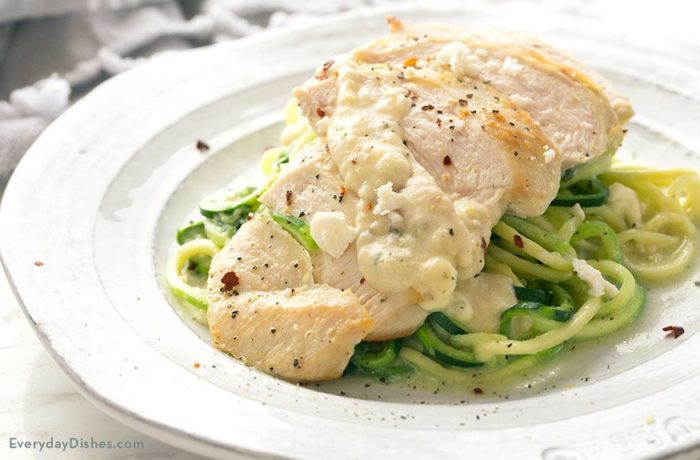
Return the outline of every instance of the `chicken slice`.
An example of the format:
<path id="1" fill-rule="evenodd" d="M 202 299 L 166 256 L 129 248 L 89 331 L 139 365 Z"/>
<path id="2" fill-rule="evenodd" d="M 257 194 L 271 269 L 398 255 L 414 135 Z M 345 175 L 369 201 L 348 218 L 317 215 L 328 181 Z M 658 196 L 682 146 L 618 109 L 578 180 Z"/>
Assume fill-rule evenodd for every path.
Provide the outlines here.
<path id="1" fill-rule="evenodd" d="M 507 34 L 484 34 L 458 28 L 441 26 L 405 26 L 398 25 L 388 37 L 370 43 L 353 51 L 352 59 L 370 63 L 386 63 L 405 70 L 407 75 L 417 68 L 438 64 L 447 66 L 460 78 L 467 76 L 485 82 L 502 96 L 520 106 L 539 124 L 546 135 L 563 154 L 563 167 L 567 168 L 586 161 L 607 151 L 616 149 L 622 139 L 624 124 L 633 114 L 629 101 L 612 90 L 610 84 L 570 58 L 534 41 Z M 332 66 L 327 72 L 332 75 Z"/>
<path id="2" fill-rule="evenodd" d="M 334 379 L 340 376 L 347 365 L 355 345 L 361 341 L 371 329 L 372 319 L 354 294 L 328 286 L 314 284 L 310 256 L 299 243 L 267 216 L 259 215 L 242 226 L 227 245 L 213 258 L 208 281 L 208 296 L 209 306 L 207 317 L 214 344 L 219 349 L 260 370 L 292 380 L 310 381 Z"/>
<path id="3" fill-rule="evenodd" d="M 517 215 L 537 215 L 542 213 L 557 192 L 561 158 L 556 148 L 527 113 L 480 81 L 464 77 L 458 79 L 452 72 L 439 66 L 408 70 L 402 67 L 395 68 L 382 64 L 356 64 L 347 56 L 336 59 L 319 80 L 319 74 L 294 91 L 301 107 L 319 134 L 325 136 L 329 121 L 335 116 L 337 97 L 331 88 L 338 90 L 338 70 L 350 65 L 358 67 L 365 80 L 365 91 L 372 91 L 379 95 L 386 91 L 386 81 L 377 77 L 381 72 L 391 74 L 390 81 L 404 90 L 405 97 L 411 100 L 410 108 L 400 122 L 404 142 L 416 160 L 430 175 L 451 200 L 468 228 L 488 241 L 489 231 L 505 210 Z"/>
<path id="4" fill-rule="evenodd" d="M 326 143 L 318 139 L 306 145 L 285 169 L 279 177 L 260 198 L 261 202 L 276 213 L 285 214 L 292 214 L 308 222 L 317 211 L 343 212 L 348 222 L 353 223 L 355 219 L 357 196 L 347 191 L 335 165 L 326 150 Z"/>
<path id="5" fill-rule="evenodd" d="M 318 140 L 307 145 L 292 162 L 284 172 L 259 200 L 274 212 L 295 215 L 309 222 L 318 211 L 343 212 L 347 222 L 354 222 L 358 200 L 357 195 L 346 190 L 336 167 L 322 142 Z M 368 284 L 360 272 L 357 262 L 356 247 L 352 243 L 340 257 L 336 258 L 323 251 L 314 251 L 311 255 L 314 279 L 316 283 L 332 286 L 342 290 L 350 290 L 357 296 L 373 320 L 373 327 L 365 339 L 369 341 L 384 340 L 410 335 L 421 325 L 427 316 L 427 312 L 418 306 L 416 297 L 410 293 L 382 294 Z"/>

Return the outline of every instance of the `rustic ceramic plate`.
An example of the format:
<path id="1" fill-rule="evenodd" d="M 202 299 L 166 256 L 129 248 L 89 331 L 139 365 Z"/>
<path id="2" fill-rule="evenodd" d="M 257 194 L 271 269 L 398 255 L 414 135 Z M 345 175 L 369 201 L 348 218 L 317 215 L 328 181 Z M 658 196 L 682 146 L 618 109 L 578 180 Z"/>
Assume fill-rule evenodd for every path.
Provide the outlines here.
<path id="1" fill-rule="evenodd" d="M 21 163 L 7 189 L 0 213 L 0 238 L 3 261 L 28 316 L 50 353 L 87 398 L 118 420 L 174 445 L 207 455 L 309 458 L 542 458 L 546 459 L 637 458 L 687 450 L 700 442 L 700 347 L 697 269 L 675 285 L 652 289 L 648 307 L 638 323 L 603 342 L 581 344 L 533 374 L 534 389 L 522 383 L 509 389 L 490 390 L 477 397 L 470 387 L 455 391 L 365 382 L 357 378 L 320 386 L 296 386 L 250 370 L 209 346 L 207 333 L 164 288 L 162 271 L 175 231 L 203 196 L 233 180 L 250 181 L 262 149 L 275 143 L 284 104 L 292 87 L 305 79 L 320 61 L 385 32 L 383 16 L 391 12 L 409 20 L 522 29 L 524 14 L 530 31 L 573 53 L 606 75 L 631 98 L 638 112 L 620 155 L 658 166 L 700 166 L 700 74 L 677 48 L 671 54 L 652 50 L 594 21 L 565 14 L 533 14 L 517 3 L 493 6 L 474 3 L 472 7 L 405 8 L 355 12 L 307 27 L 273 33 L 192 52 L 166 55 L 105 83 L 74 106 L 42 135 Z M 677 340 L 667 339 L 660 327 L 669 324 L 683 324 L 687 333 Z M 212 148 L 203 154 L 194 147 L 199 138 Z M 544 386 L 537 379 L 556 372 L 558 376 Z"/>

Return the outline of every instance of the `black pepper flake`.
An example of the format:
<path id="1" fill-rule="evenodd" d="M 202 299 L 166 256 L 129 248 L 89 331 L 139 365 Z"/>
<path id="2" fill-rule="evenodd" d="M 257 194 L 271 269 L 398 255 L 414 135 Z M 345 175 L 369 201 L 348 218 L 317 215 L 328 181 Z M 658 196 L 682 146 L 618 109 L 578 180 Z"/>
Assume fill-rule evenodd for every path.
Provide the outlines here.
<path id="1" fill-rule="evenodd" d="M 482 389 L 477 387 L 473 389 L 474 394 L 483 394 L 483 390 Z"/>
<path id="2" fill-rule="evenodd" d="M 454 230 L 453 228 L 449 228 L 449 230 L 448 231 L 450 236 L 454 236 L 455 232 L 454 234 Z"/>
<path id="3" fill-rule="evenodd" d="M 294 268 L 298 268 L 299 267 L 299 263 L 294 263 L 293 266 Z"/>
<path id="4" fill-rule="evenodd" d="M 239 312 L 238 310 L 233 310 L 231 313 L 231 318 L 234 319 L 236 318 Z"/>
<path id="5" fill-rule="evenodd" d="M 293 367 L 295 368 L 299 368 L 301 367 L 300 360 L 298 358 L 294 358 L 293 361 Z"/>
<path id="6" fill-rule="evenodd" d="M 234 271 L 230 271 L 225 273 L 221 279 L 223 285 L 222 292 L 230 292 L 233 288 L 239 284 L 239 278 Z"/>
<path id="7" fill-rule="evenodd" d="M 449 155 L 445 155 L 443 159 L 443 165 L 448 166 L 452 164 L 452 161 Z"/>
<path id="8" fill-rule="evenodd" d="M 673 338 L 675 339 L 679 337 L 685 333 L 685 331 L 683 327 L 670 325 L 662 328 L 663 332 L 668 332 L 668 336 Z"/>
<path id="9" fill-rule="evenodd" d="M 493 108 L 492 113 L 496 114 L 500 113 L 500 111 L 496 109 L 494 109 Z"/>
<path id="10" fill-rule="evenodd" d="M 422 112 L 423 111 L 429 111 L 434 109 L 434 106 L 430 104 L 428 104 L 421 107 Z"/>
<path id="11" fill-rule="evenodd" d="M 361 285 L 365 283 L 365 279 L 366 278 L 362 277 L 359 282 Z"/>
<path id="12" fill-rule="evenodd" d="M 468 101 L 465 99 L 459 99 L 458 102 L 460 106 L 466 106 L 468 105 Z"/>
<path id="13" fill-rule="evenodd" d="M 292 198 L 293 194 L 292 190 L 286 190 L 285 197 L 285 201 L 288 207 L 289 206 L 292 204 Z"/>
<path id="14" fill-rule="evenodd" d="M 271 334 L 275 334 L 276 332 L 276 328 L 271 328 L 270 331 Z"/>
<path id="15" fill-rule="evenodd" d="M 210 151 L 210 146 L 205 142 L 201 140 L 197 140 L 196 143 L 196 147 L 199 152 L 203 153 L 208 151 L 209 149 Z"/>

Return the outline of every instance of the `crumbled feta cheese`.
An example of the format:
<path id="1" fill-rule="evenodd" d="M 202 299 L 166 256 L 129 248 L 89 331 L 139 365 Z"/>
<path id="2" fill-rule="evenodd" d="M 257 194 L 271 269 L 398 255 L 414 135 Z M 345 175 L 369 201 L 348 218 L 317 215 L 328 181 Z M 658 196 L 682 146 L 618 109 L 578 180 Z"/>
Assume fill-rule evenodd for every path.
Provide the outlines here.
<path id="1" fill-rule="evenodd" d="M 510 96 L 510 100 L 514 103 L 518 105 L 522 105 L 526 104 L 530 102 L 530 98 L 526 96 L 521 95 L 517 93 L 515 93 Z"/>
<path id="2" fill-rule="evenodd" d="M 517 59 L 507 56 L 502 64 L 502 69 L 505 73 L 514 76 L 518 76 L 523 69 L 523 66 L 519 63 Z"/>
<path id="3" fill-rule="evenodd" d="M 321 211 L 314 214 L 310 222 L 310 229 L 311 235 L 322 250 L 335 258 L 340 257 L 351 243 L 356 239 L 356 229 L 348 225 L 342 212 L 333 212 Z"/>
<path id="4" fill-rule="evenodd" d="M 576 203 L 571 209 L 577 219 L 582 222 L 585 220 L 585 213 L 580 205 L 580 203 Z"/>
<path id="5" fill-rule="evenodd" d="M 544 147 L 544 151 L 543 155 L 545 163 L 549 163 L 554 159 L 556 155 L 556 151 L 550 148 L 548 147 L 550 146 L 545 145 Z"/>
<path id="6" fill-rule="evenodd" d="M 486 57 L 488 54 L 487 50 L 486 50 L 482 48 L 476 48 L 478 49 L 474 50 L 474 54 L 479 57 Z"/>
<path id="7" fill-rule="evenodd" d="M 618 294 L 619 292 L 618 288 L 604 278 L 600 272 L 585 261 L 580 259 L 575 259 L 571 262 L 573 267 L 573 268 L 578 277 L 589 285 L 589 293 L 598 298 L 604 294 L 611 296 Z"/>
<path id="8" fill-rule="evenodd" d="M 483 66 L 479 56 L 473 53 L 469 47 L 463 43 L 455 41 L 447 44 L 441 48 L 436 55 L 436 59 L 439 64 L 445 65 L 449 65 L 453 72 L 459 75 L 479 72 Z"/>
<path id="9" fill-rule="evenodd" d="M 390 215 L 391 212 L 402 207 L 404 203 L 404 197 L 400 194 L 393 191 L 393 182 L 387 182 L 387 183 L 377 188 L 377 203 L 373 210 L 374 215 Z"/>
<path id="10" fill-rule="evenodd" d="M 642 227 L 642 208 L 641 203 L 636 193 L 631 189 L 619 183 L 615 182 L 609 186 L 609 193 L 608 204 L 614 212 L 622 217 L 627 225 L 638 228 Z"/>

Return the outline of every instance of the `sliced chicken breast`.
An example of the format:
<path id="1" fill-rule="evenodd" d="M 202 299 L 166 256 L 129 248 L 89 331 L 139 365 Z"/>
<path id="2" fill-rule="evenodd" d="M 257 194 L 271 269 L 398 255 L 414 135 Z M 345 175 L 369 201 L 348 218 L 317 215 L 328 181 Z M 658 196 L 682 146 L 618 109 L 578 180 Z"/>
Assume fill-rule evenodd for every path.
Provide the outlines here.
<path id="1" fill-rule="evenodd" d="M 372 319 L 354 294 L 328 286 L 314 284 L 310 256 L 299 243 L 267 216 L 259 215 L 242 226 L 233 238 L 213 259 L 208 280 L 208 295 L 209 307 L 207 317 L 214 344 L 219 349 L 260 370 L 292 380 L 308 381 L 334 379 L 340 376 L 347 365 L 355 346 L 371 331 Z"/>
<path id="2" fill-rule="evenodd" d="M 380 64 L 359 64 L 359 71 L 365 79 L 365 89 L 380 94 L 386 90 L 382 81 L 375 80 L 378 70 L 393 73 L 396 84 L 404 90 L 405 97 L 411 101 L 410 109 L 400 123 L 405 144 L 418 162 L 432 177 L 451 200 L 457 201 L 464 197 L 493 209 L 493 195 L 499 196 L 514 214 L 533 215 L 542 213 L 557 192 L 561 159 L 556 149 L 529 115 L 482 82 L 468 77 L 458 78 L 449 70 L 439 67 L 414 68 L 409 72 L 403 67 L 395 68 Z M 336 98 L 330 88 L 335 86 L 337 91 L 337 76 L 331 71 L 323 80 L 311 79 L 293 93 L 316 130 L 322 135 L 334 114 Z M 496 221 L 505 209 L 496 206 Z M 489 219 L 485 226 L 493 225 L 494 219 Z"/>
<path id="3" fill-rule="evenodd" d="M 508 34 L 484 34 L 462 29 L 440 26 L 405 26 L 398 24 L 388 37 L 370 43 L 353 51 L 352 59 L 369 63 L 387 63 L 397 68 L 413 69 L 437 63 L 449 67 L 459 78 L 468 76 L 485 83 L 523 109 L 539 124 L 546 135 L 563 156 L 563 167 L 567 168 L 616 148 L 622 139 L 624 125 L 633 113 L 628 100 L 614 91 L 605 80 L 570 58 L 535 41 Z M 331 66 L 326 73 L 332 75 L 334 70 Z"/>

